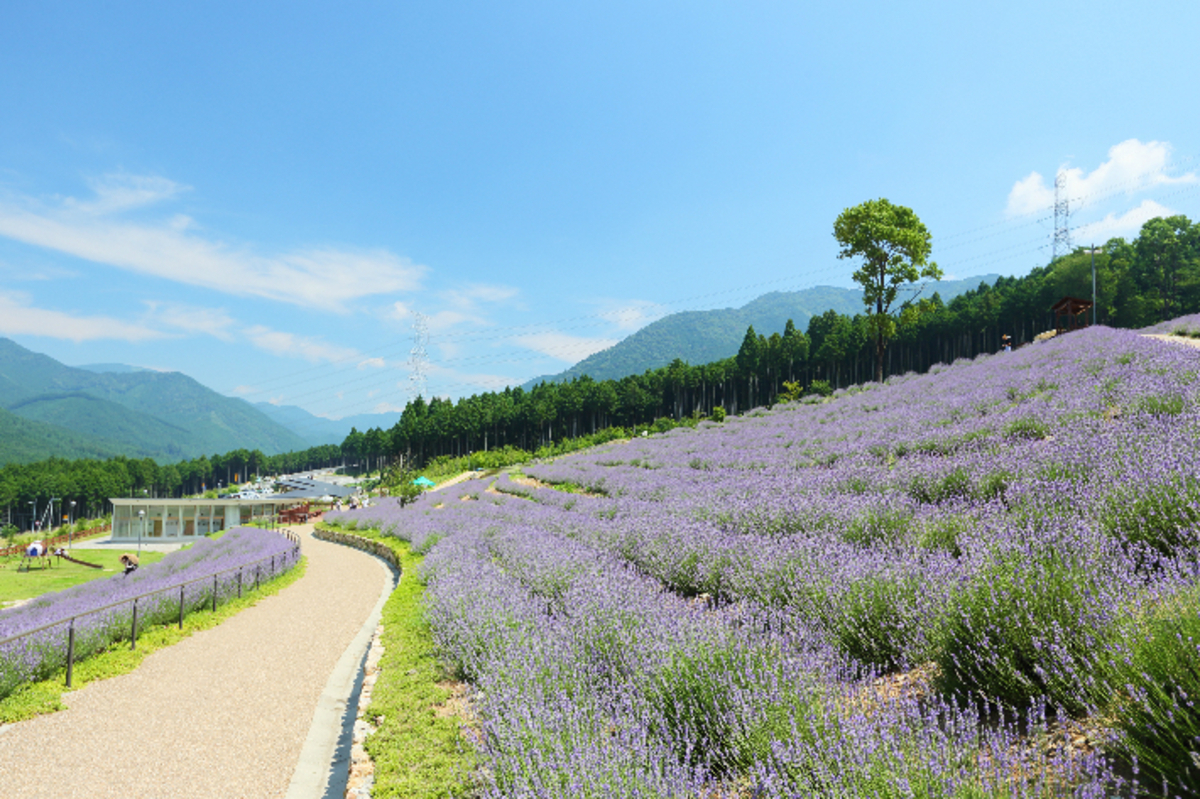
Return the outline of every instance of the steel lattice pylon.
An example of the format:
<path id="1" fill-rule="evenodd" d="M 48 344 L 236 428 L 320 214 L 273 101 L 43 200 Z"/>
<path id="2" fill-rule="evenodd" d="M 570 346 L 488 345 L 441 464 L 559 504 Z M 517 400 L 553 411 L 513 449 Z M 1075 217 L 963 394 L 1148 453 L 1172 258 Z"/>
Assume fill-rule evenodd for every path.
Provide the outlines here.
<path id="1" fill-rule="evenodd" d="M 1066 193 L 1066 170 L 1060 169 L 1056 175 L 1055 182 L 1054 221 L 1055 226 L 1052 243 L 1052 261 L 1073 251 L 1070 233 L 1070 209 L 1069 200 Z"/>
<path id="2" fill-rule="evenodd" d="M 412 326 L 413 332 L 413 342 L 408 363 L 409 369 L 410 400 L 419 396 L 425 397 L 427 388 L 426 384 L 427 376 L 426 369 L 428 362 L 427 346 L 429 337 L 427 317 L 420 313 L 415 313 Z"/>

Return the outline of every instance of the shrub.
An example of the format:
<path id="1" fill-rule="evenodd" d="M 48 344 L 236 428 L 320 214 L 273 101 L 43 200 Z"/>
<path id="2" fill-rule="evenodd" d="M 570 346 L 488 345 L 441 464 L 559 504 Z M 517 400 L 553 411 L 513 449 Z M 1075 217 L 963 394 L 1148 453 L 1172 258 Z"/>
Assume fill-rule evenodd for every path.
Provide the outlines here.
<path id="1" fill-rule="evenodd" d="M 1134 406 L 1135 410 L 1155 416 L 1176 415 L 1183 413 L 1184 407 L 1184 399 L 1181 395 L 1175 394 L 1162 396 L 1151 394 L 1140 396 Z"/>
<path id="2" fill-rule="evenodd" d="M 971 496 L 973 492 L 973 486 L 969 475 L 964 468 L 958 467 L 939 479 L 917 475 L 909 483 L 908 492 L 909 496 L 916 501 L 928 504 L 938 504 L 952 499 L 965 498 Z"/>
<path id="3" fill-rule="evenodd" d="M 920 638 L 919 621 L 915 612 L 917 595 L 920 590 L 919 582 L 911 576 L 896 577 L 873 575 L 854 581 L 835 594 L 830 593 L 817 610 L 822 615 L 821 624 L 838 650 L 857 661 L 887 671 L 893 671 L 914 660 L 912 656 Z"/>
<path id="4" fill-rule="evenodd" d="M 1097 567 L 1080 564 L 1062 545 L 1044 544 L 1036 548 L 1001 553 L 957 595 L 937 634 L 936 660 L 941 670 L 941 690 L 956 697 L 984 696 L 1018 708 L 1043 695 L 1054 704 L 1074 712 L 1084 708 L 1081 686 L 1097 660 L 1096 649 L 1108 626 L 1108 615 L 1099 598 Z"/>
<path id="5" fill-rule="evenodd" d="M 713 422 L 722 423 L 726 420 L 726 411 L 724 407 L 719 405 L 714 407 L 711 416 Z"/>
<path id="6" fill-rule="evenodd" d="M 1101 503 L 1100 518 L 1101 527 L 1109 534 L 1122 541 L 1147 545 L 1166 555 L 1171 555 L 1196 541 L 1195 529 L 1200 522 L 1200 480 L 1192 475 L 1183 478 L 1164 482 L 1148 482 L 1135 485 L 1121 485 L 1110 492 Z"/>
<path id="7" fill-rule="evenodd" d="M 824 397 L 830 396 L 835 392 L 827 380 L 813 380 L 808 389 L 808 393 Z"/>
<path id="8" fill-rule="evenodd" d="M 969 528 L 969 520 L 965 517 L 956 515 L 939 518 L 929 519 L 925 521 L 916 537 L 916 545 L 925 549 L 946 551 L 954 557 L 960 557 L 962 552 L 959 539 Z"/>
<path id="9" fill-rule="evenodd" d="M 1048 438 L 1050 434 L 1049 425 L 1033 417 L 1022 417 L 1007 424 L 1004 429 L 1004 435 L 1009 438 L 1021 438 L 1035 440 Z"/>
<path id="10" fill-rule="evenodd" d="M 680 756 L 694 766 L 704 765 L 716 776 L 733 774 L 767 758 L 773 742 L 792 734 L 792 718 L 806 716 L 811 699 L 801 692 L 802 686 L 788 685 L 768 704 L 748 714 L 741 703 L 760 692 L 763 683 L 780 684 L 778 655 L 762 649 L 748 647 L 743 642 L 710 642 L 707 647 L 676 651 L 648 680 L 644 693 L 654 714 L 650 727 L 657 736 L 670 742 Z"/>
<path id="11" fill-rule="evenodd" d="M 1154 611 L 1146 619 L 1135 623 L 1126 647 L 1121 647 L 1111 663 L 1109 684 L 1127 687 L 1127 701 L 1115 707 L 1117 725 L 1123 734 L 1120 746 L 1154 777 L 1190 795 L 1200 794 L 1200 709 L 1194 703 L 1200 692 L 1200 588 L 1193 587 Z"/>

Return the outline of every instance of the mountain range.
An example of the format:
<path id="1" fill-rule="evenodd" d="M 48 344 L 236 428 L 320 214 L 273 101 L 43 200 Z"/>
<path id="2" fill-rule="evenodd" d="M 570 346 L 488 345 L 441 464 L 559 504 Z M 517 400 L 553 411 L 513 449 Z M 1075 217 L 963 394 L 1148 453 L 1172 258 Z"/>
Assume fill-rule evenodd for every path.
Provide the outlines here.
<path id="1" fill-rule="evenodd" d="M 401 416 L 400 412 L 387 413 L 359 414 L 335 420 L 314 415 L 299 407 L 259 402 L 254 404 L 255 408 L 276 422 L 303 437 L 312 446 L 327 444 L 341 444 L 353 427 L 361 433 L 376 427 L 387 431 L 398 422 Z"/>
<path id="2" fill-rule="evenodd" d="M 27 350 L 8 339 L 0 338 L 0 462 L 23 462 L 51 457 L 106 457 L 118 454 L 167 462 L 244 448 L 269 454 L 306 448 L 309 442 L 242 400 L 223 396 L 181 373 L 144 370 L 107 363 L 83 368 L 67 366 L 47 356 Z"/>
<path id="3" fill-rule="evenodd" d="M 863 312 L 862 291 L 853 289 L 819 286 L 794 292 L 772 292 L 761 296 L 742 307 L 672 313 L 644 327 L 613 346 L 592 354 L 561 373 L 534 378 L 522 386 L 527 390 L 543 382 L 562 382 L 586 375 L 596 380 L 615 379 L 668 365 L 677 357 L 691 364 L 707 363 L 736 355 L 749 325 L 761 334 L 782 333 L 788 319 L 793 321 L 799 331 L 805 331 L 812 317 L 831 310 L 850 316 Z M 936 291 L 945 302 L 984 283 L 993 284 L 999 275 L 990 274 L 961 280 L 945 280 L 927 283 L 919 296 L 929 299 Z M 917 287 L 911 287 L 901 292 L 900 301 L 916 295 Z"/>

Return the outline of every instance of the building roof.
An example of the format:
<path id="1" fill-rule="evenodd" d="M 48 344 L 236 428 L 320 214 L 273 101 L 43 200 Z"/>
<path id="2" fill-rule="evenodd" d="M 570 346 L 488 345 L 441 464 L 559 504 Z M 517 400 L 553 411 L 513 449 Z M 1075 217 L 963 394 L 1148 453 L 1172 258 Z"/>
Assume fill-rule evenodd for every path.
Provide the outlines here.
<path id="1" fill-rule="evenodd" d="M 311 499 L 325 496 L 340 497 L 348 497 L 354 495 L 358 489 L 305 478 L 289 478 L 278 482 L 285 489 L 285 493 L 281 495 L 290 499 Z"/>

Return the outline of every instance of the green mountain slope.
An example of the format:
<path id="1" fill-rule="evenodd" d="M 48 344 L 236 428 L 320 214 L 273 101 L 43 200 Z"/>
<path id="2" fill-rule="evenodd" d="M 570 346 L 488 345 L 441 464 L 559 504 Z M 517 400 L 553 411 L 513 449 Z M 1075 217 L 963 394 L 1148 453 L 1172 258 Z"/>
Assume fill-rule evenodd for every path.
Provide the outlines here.
<path id="1" fill-rule="evenodd" d="M 748 326 L 765 335 L 782 331 L 789 317 L 800 331 L 805 331 L 811 318 L 831 309 L 839 313 L 852 316 L 863 311 L 862 294 L 857 290 L 821 286 L 794 292 L 773 292 L 760 296 L 743 307 L 675 313 L 653 322 L 612 347 L 593 354 L 559 374 L 536 378 L 523 385 L 527 389 L 542 382 L 560 382 L 588 374 L 595 380 L 616 379 L 667 365 L 677 358 L 692 364 L 701 364 L 733 356 L 737 353 Z M 936 291 L 946 301 L 985 282 L 994 283 L 998 275 L 987 275 L 963 280 L 934 282 L 928 285 L 920 296 L 928 298 Z"/>
<path id="2" fill-rule="evenodd" d="M 28 350 L 7 339 L 0 338 L 0 406 L 27 420 L 51 424 L 65 432 L 85 433 L 119 448 L 120 453 L 168 461 L 237 449 L 260 450 L 267 454 L 307 448 L 308 442 L 239 399 L 224 397 L 183 374 L 151 371 L 99 372 L 66 366 L 47 356 Z M 0 439 L 0 451 L 8 445 Z"/>
<path id="3" fill-rule="evenodd" d="M 103 459 L 122 453 L 121 445 L 88 435 L 77 433 L 48 424 L 22 418 L 0 407 L 0 466 L 10 463 L 32 463 L 52 456 L 68 459 L 91 458 Z"/>
<path id="4" fill-rule="evenodd" d="M 196 446 L 192 430 L 162 421 L 155 417 L 82 392 L 41 395 L 21 400 L 9 406 L 8 410 L 27 420 L 42 422 L 65 430 L 122 444 L 133 449 L 129 454 L 158 459 L 176 460 L 185 457 L 184 453 Z"/>

